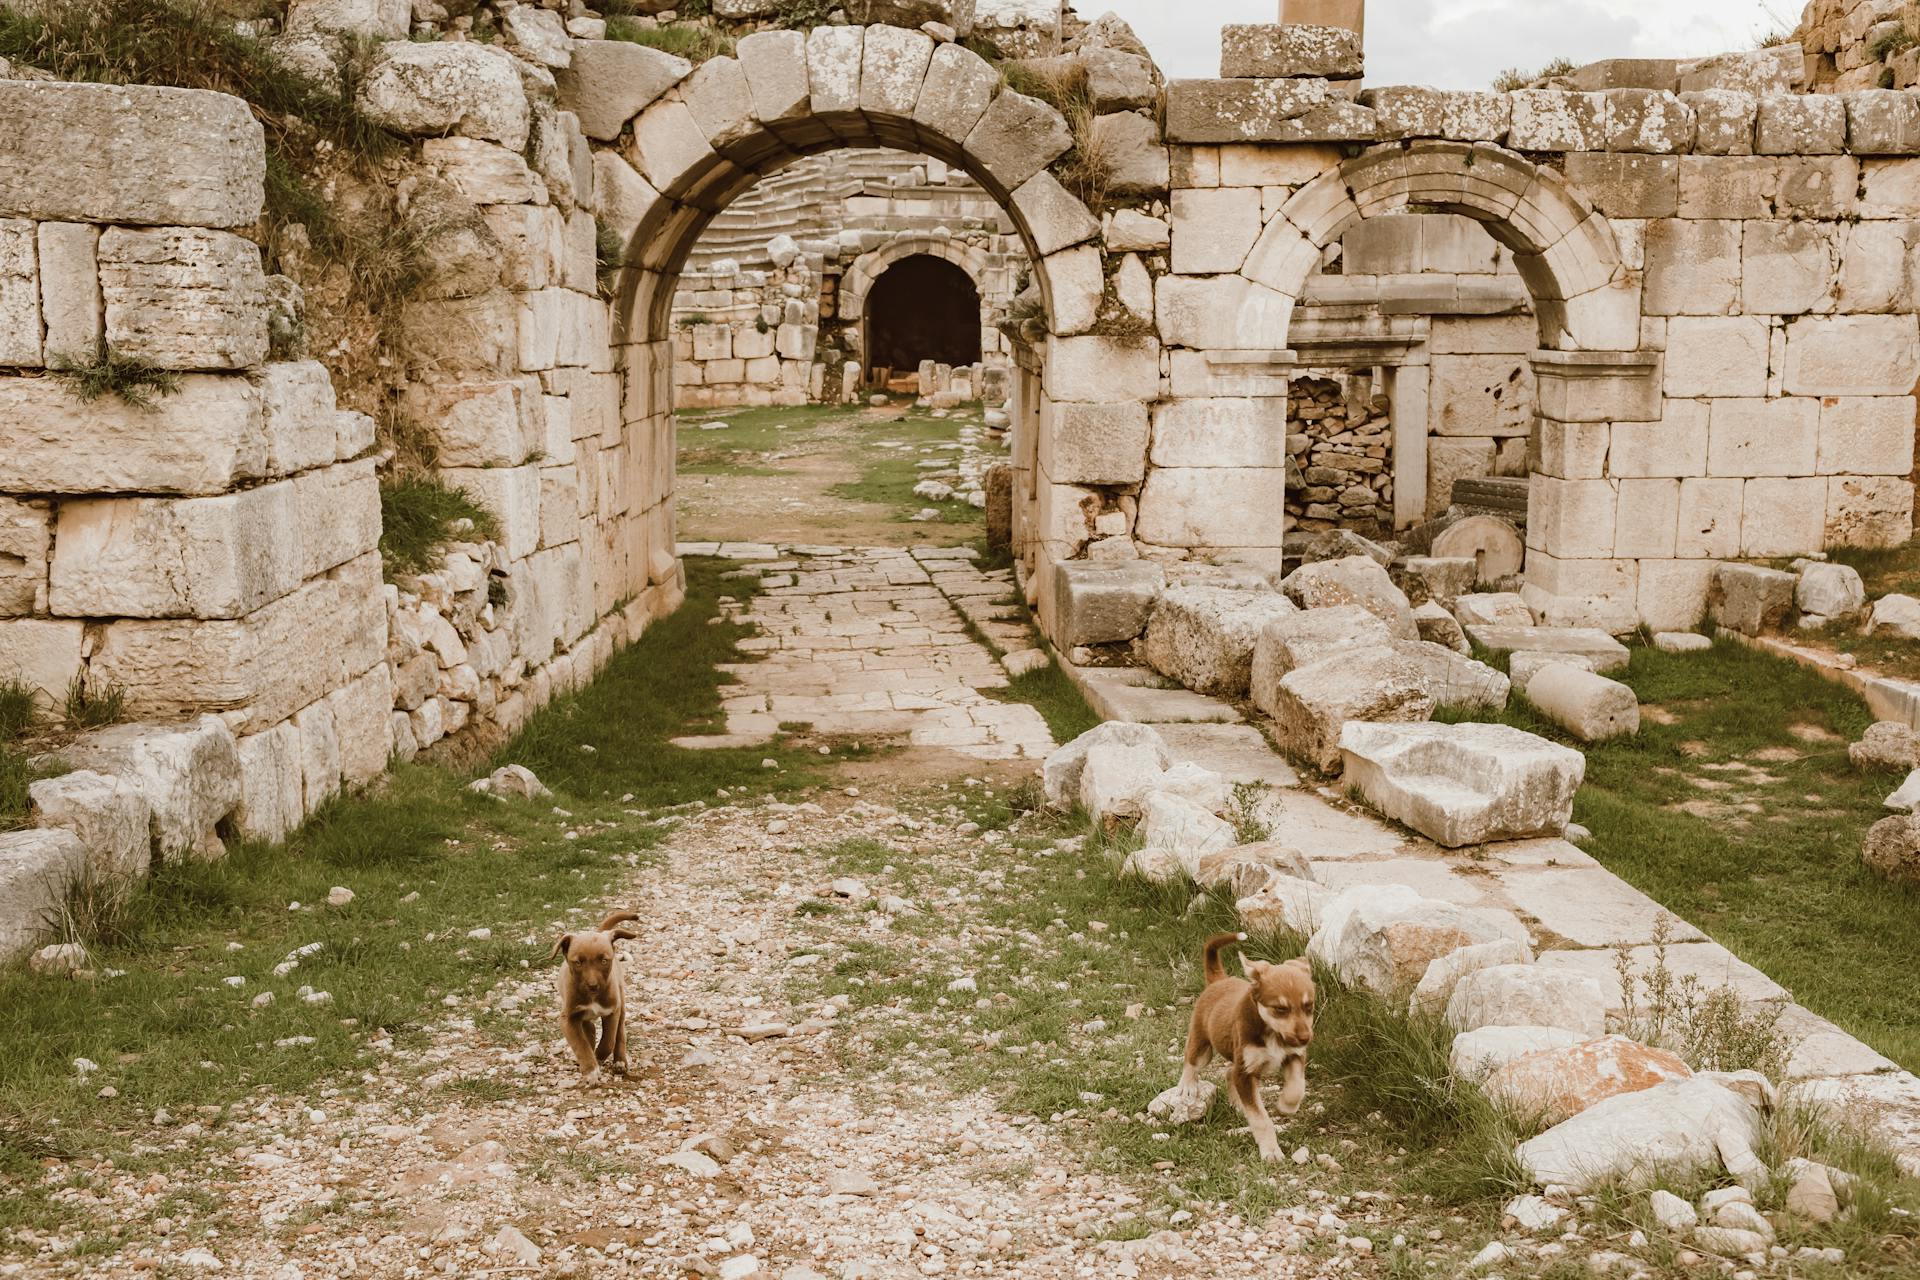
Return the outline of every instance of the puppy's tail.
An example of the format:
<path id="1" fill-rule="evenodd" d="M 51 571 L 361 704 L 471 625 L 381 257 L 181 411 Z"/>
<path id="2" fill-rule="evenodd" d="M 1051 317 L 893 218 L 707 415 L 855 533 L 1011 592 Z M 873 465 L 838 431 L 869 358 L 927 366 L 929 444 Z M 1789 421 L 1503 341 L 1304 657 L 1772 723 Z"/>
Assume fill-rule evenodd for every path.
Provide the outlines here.
<path id="1" fill-rule="evenodd" d="M 1220 959 L 1220 953 L 1223 948 L 1247 940 L 1246 933 L 1218 934 L 1206 940 L 1203 951 L 1205 979 L 1207 985 L 1223 980 L 1228 976 L 1225 971 Z"/>
<path id="2" fill-rule="evenodd" d="M 636 913 L 629 911 L 617 911 L 604 918 L 598 927 L 598 932 L 608 932 L 621 923 L 638 921 L 641 917 Z"/>

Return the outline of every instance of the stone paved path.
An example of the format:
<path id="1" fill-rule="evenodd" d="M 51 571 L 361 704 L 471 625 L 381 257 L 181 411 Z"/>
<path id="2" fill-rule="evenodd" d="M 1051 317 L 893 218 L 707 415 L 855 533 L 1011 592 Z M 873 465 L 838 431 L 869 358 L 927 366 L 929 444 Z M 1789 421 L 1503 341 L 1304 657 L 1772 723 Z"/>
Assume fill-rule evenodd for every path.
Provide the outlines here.
<path id="1" fill-rule="evenodd" d="M 1011 571 L 981 571 L 966 548 L 862 549 L 702 543 L 682 545 L 682 555 L 717 555 L 748 563 L 741 573 L 758 577 L 763 593 L 726 611 L 758 628 L 741 646 L 761 660 L 722 668 L 740 680 L 725 701 L 728 736 L 736 741 L 767 740 L 783 725 L 805 723 L 821 734 L 895 736 L 915 746 L 943 747 L 977 759 L 1042 759 L 1055 745 L 1041 716 L 1029 705 L 996 701 L 982 691 L 1003 688 L 1035 642 L 1014 603 Z M 1003 663 L 982 639 L 1009 656 Z"/>

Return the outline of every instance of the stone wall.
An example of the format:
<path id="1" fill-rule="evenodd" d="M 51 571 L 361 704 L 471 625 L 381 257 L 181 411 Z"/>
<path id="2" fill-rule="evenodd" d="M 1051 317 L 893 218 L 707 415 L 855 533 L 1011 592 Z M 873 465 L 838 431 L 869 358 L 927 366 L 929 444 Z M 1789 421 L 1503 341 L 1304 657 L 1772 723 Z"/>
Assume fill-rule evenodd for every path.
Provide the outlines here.
<path id="1" fill-rule="evenodd" d="M 1807 84 L 1818 92 L 1839 92 L 1875 88 L 1906 89 L 1920 83 L 1920 12 L 1910 0 L 1813 0 L 1805 8 L 1795 37 L 1804 53 Z"/>
<path id="2" fill-rule="evenodd" d="M 1392 528 L 1393 492 L 1391 407 L 1386 394 L 1376 394 L 1370 369 L 1351 373 L 1302 373 L 1293 379 L 1289 392 L 1288 426 L 1289 489 L 1287 507 L 1290 528 L 1308 532 L 1345 528 L 1373 536 Z"/>

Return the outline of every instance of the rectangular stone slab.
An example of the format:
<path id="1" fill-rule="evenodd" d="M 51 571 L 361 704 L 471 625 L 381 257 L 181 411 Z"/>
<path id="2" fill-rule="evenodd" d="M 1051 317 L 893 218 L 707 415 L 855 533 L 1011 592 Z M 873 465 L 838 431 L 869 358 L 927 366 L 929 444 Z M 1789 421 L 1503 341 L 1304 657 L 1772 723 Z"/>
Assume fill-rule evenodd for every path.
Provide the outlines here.
<path id="1" fill-rule="evenodd" d="M 1604 672 L 1625 668 L 1630 660 L 1629 651 L 1609 634 L 1595 629 L 1504 626 L 1468 626 L 1465 631 L 1474 643 L 1494 653 L 1531 652 L 1581 655 L 1592 658 L 1596 671 Z"/>

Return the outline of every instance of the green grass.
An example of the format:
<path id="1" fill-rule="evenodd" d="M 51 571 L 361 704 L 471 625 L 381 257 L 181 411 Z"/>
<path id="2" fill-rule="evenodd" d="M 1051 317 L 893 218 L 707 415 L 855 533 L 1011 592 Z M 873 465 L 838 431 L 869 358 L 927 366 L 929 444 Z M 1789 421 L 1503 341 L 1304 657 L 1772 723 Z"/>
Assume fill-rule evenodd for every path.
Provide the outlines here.
<path id="1" fill-rule="evenodd" d="M 556 920 L 603 893 L 671 829 L 640 810 L 708 798 L 723 785 L 739 796 L 793 788 L 813 779 L 808 763 L 831 760 L 781 747 L 750 752 L 693 752 L 671 748 L 666 739 L 712 725 L 721 697 L 716 662 L 743 662 L 736 625 L 707 625 L 717 614 L 717 563 L 691 565 L 688 603 L 621 654 L 597 683 L 543 710 L 496 758 L 533 766 L 571 818 L 538 804 L 505 804 L 466 791 L 465 777 L 423 766 L 399 766 L 368 796 L 335 800 L 279 848 L 237 841 L 221 862 L 170 861 L 134 893 L 92 947 L 97 968 L 125 973 L 88 982 L 46 978 L 16 967 L 0 971 L 0 1231 L 28 1224 L 75 1230 L 77 1210 L 51 1202 L 38 1160 L 112 1158 L 126 1169 L 145 1159 L 134 1150 L 163 1136 L 150 1125 L 156 1107 L 205 1124 L 207 1149 L 190 1158 L 222 1161 L 231 1107 L 261 1090 L 293 1095 L 326 1081 L 351 1093 L 360 1072 L 378 1065 L 382 1031 L 401 1049 L 423 1043 L 423 1028 L 447 1016 L 441 999 L 456 994 L 462 1004 L 502 979 L 544 963 Z M 270 971 L 298 946 L 323 945 L 283 979 Z M 332 993 L 331 1004 L 307 1004 L 294 995 L 301 984 Z M 82 1056 L 100 1065 L 82 1086 L 76 1082 L 73 1061 Z M 335 884 L 357 895 L 344 909 L 324 905 Z M 257 1009 L 251 997 L 270 990 L 276 999 Z M 119 1091 L 110 1103 L 94 1096 L 106 1084 Z M 494 931 L 484 942 L 466 936 L 481 925 Z M 247 979 L 237 991 L 221 983 L 229 975 Z"/>
<path id="2" fill-rule="evenodd" d="M 1881 880 L 1859 862 L 1865 830 L 1885 814 L 1880 804 L 1900 778 L 1856 773 L 1847 761 L 1846 746 L 1860 737 L 1873 718 L 1854 694 L 1786 661 L 1724 641 L 1705 654 L 1670 655 L 1637 646 L 1623 678 L 1646 708 L 1675 720 L 1663 725 L 1645 710 L 1637 736 L 1582 748 L 1587 758 L 1586 782 L 1576 798 L 1574 818 L 1594 833 L 1586 849 L 1603 864 L 1789 988 L 1796 999 L 1910 1069 L 1920 1068 L 1920 989 L 1909 978 L 1920 964 L 1920 893 Z M 1517 697 L 1505 721 L 1556 740 L 1570 741 Z M 1794 727 L 1826 737 L 1811 742 L 1793 732 Z"/>
<path id="3" fill-rule="evenodd" d="M 1025 703 L 1039 711 L 1057 743 L 1067 743 L 1101 723 L 1101 718 L 1087 703 L 1084 697 L 1055 660 L 1050 659 L 1047 666 L 1012 678 L 1006 688 L 982 690 L 987 696 L 997 701 Z"/>
<path id="4" fill-rule="evenodd" d="M 609 17 L 607 25 L 606 38 L 648 46 L 699 63 L 718 57 L 730 56 L 734 50 L 734 42 L 731 37 L 710 27 L 673 25 L 667 26 L 643 27 L 627 17 Z M 687 6 L 681 5 L 680 13 L 687 14 Z"/>
<path id="5" fill-rule="evenodd" d="M 1852 566 L 1861 576 L 1870 599 L 1891 593 L 1920 595 L 1920 538 L 1895 548 L 1830 548 L 1827 554 L 1830 562 Z"/>
<path id="6" fill-rule="evenodd" d="M 124 356 L 108 348 L 101 352 L 61 353 L 55 356 L 48 371 L 82 403 L 91 403 L 110 394 L 133 408 L 151 410 L 157 406 L 157 399 L 175 394 L 179 390 L 180 374 L 156 368 L 142 361 Z"/>
<path id="7" fill-rule="evenodd" d="M 910 410 L 905 420 L 868 428 L 876 440 L 904 441 L 911 447 L 896 449 L 871 448 L 863 451 L 861 478 L 831 486 L 830 496 L 895 508 L 895 519 L 909 522 L 916 513 L 932 506 L 940 511 L 942 524 L 984 527 L 985 513 L 956 498 L 937 503 L 913 494 L 913 488 L 928 476 L 918 465 L 942 455 L 922 452 L 923 448 L 957 441 L 962 418 L 935 419 L 925 410 Z"/>
<path id="8" fill-rule="evenodd" d="M 379 546 L 387 574 L 425 572 L 434 567 L 440 550 L 454 540 L 484 541 L 499 536 L 498 519 L 463 492 L 430 475 L 410 475 L 384 478 L 381 485 L 382 532 Z M 456 537 L 451 526 L 460 519 L 471 522 L 471 531 Z"/>
<path id="9" fill-rule="evenodd" d="M 0 681 L 0 832 L 26 826 L 29 810 L 28 786 L 41 775 L 29 762 L 30 753 L 20 742 L 39 720 L 34 691 L 15 675 Z"/>

